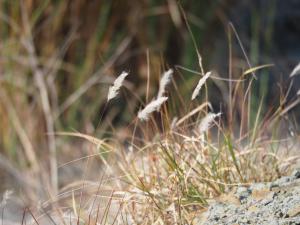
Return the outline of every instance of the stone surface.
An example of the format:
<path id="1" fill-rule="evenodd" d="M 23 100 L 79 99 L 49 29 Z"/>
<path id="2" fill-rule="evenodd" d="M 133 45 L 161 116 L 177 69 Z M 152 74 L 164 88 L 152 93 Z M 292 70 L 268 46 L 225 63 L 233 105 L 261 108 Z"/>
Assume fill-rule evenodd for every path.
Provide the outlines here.
<path id="1" fill-rule="evenodd" d="M 300 225 L 300 169 L 296 169 L 290 176 L 283 177 L 273 182 L 267 183 L 259 183 L 253 184 L 248 187 L 241 186 L 236 188 L 235 193 L 230 193 L 231 197 L 233 195 L 240 200 L 240 204 L 235 204 L 231 201 L 220 202 L 226 197 L 219 198 L 218 201 L 212 203 L 205 213 L 206 216 L 197 224 L 210 225 L 232 225 L 236 224 L 243 225 L 249 224 L 274 225 Z"/>

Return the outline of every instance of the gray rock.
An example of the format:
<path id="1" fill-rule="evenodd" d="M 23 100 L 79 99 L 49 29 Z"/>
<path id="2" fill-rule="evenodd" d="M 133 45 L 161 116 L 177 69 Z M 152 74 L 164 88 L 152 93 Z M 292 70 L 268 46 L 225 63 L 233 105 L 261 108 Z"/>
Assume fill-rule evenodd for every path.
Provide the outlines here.
<path id="1" fill-rule="evenodd" d="M 292 173 L 292 177 L 296 178 L 294 179 L 299 179 L 300 177 L 300 168 L 295 169 Z"/>
<path id="2" fill-rule="evenodd" d="M 238 199 L 242 202 L 251 195 L 251 189 L 250 189 L 246 187 L 241 186 L 237 188 L 235 195 Z"/>
<path id="3" fill-rule="evenodd" d="M 275 181 L 267 183 L 258 183 L 254 184 L 249 187 L 245 187 L 241 186 L 237 188 L 234 195 L 240 199 L 241 205 L 235 205 L 228 203 L 214 203 L 209 207 L 206 220 L 203 224 L 207 225 L 214 224 L 222 225 L 245 224 L 280 225 L 300 224 L 300 184 L 299 180 L 300 174 L 300 170 L 295 170 L 291 176 L 283 177 Z M 262 195 L 255 196 L 255 192 Z"/>
<path id="4" fill-rule="evenodd" d="M 255 190 L 269 189 L 270 184 L 269 186 L 268 183 L 254 183 L 256 184 L 252 184 L 250 187 L 250 188 L 252 191 Z"/>

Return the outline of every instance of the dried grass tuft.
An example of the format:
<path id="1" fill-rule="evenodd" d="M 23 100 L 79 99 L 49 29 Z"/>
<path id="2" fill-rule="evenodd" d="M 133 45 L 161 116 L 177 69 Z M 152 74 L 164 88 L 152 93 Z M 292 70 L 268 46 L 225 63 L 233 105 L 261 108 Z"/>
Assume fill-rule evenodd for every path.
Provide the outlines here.
<path id="1" fill-rule="evenodd" d="M 292 76 L 299 75 L 300 73 L 300 62 L 293 70 L 290 75 L 290 77 L 294 77 Z"/>
<path id="2" fill-rule="evenodd" d="M 159 89 L 158 93 L 157 98 L 158 99 L 162 97 L 163 97 L 164 93 L 165 93 L 166 87 L 170 82 L 172 78 L 173 72 L 173 70 L 171 69 L 167 70 L 169 71 L 164 72 L 164 73 L 160 81 Z"/>
<path id="3" fill-rule="evenodd" d="M 210 77 L 211 73 L 212 72 L 207 72 L 199 81 L 195 89 L 194 88 L 194 92 L 193 92 L 191 100 L 193 100 L 198 96 L 200 91 L 202 87 L 205 83 L 208 78 Z"/>
<path id="4" fill-rule="evenodd" d="M 161 97 L 155 100 L 154 100 L 147 105 L 144 109 L 139 112 L 138 113 L 138 118 L 143 121 L 145 121 L 149 120 L 149 117 L 151 113 L 157 110 L 159 110 L 162 104 L 167 101 L 168 97 Z"/>
<path id="5" fill-rule="evenodd" d="M 118 95 L 120 88 L 121 88 L 126 77 L 127 75 L 128 77 L 128 73 L 123 71 L 116 79 L 114 82 L 114 83 L 111 87 L 110 85 L 107 98 L 107 102 L 108 102 L 112 99 L 116 97 Z"/>
<path id="6" fill-rule="evenodd" d="M 198 127 L 198 129 L 200 133 L 201 134 L 207 131 L 211 125 L 214 120 L 222 114 L 220 113 L 216 113 L 218 114 L 212 113 L 208 113 L 201 121 Z"/>

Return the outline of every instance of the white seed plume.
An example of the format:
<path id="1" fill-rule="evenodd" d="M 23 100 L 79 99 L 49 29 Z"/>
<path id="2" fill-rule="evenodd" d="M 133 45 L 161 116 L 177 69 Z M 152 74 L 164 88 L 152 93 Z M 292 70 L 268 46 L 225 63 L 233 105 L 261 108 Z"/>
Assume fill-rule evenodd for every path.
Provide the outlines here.
<path id="1" fill-rule="evenodd" d="M 152 101 L 142 110 L 138 112 L 138 118 L 143 121 L 147 121 L 149 119 L 149 115 L 156 110 L 160 110 L 159 109 L 164 102 L 167 101 L 168 97 L 161 97 Z"/>
<path id="2" fill-rule="evenodd" d="M 166 87 L 170 82 L 172 78 L 173 72 L 173 70 L 171 69 L 167 70 L 169 71 L 164 72 L 164 73 L 160 81 L 158 95 L 157 94 L 157 99 L 161 97 L 163 97 L 163 95 L 165 92 Z"/>
<path id="3" fill-rule="evenodd" d="M 297 92 L 297 95 L 300 96 L 300 88 Z"/>
<path id="4" fill-rule="evenodd" d="M 199 125 L 198 129 L 200 133 L 201 134 L 208 130 L 211 124 L 214 120 L 215 118 L 220 116 L 222 114 L 220 113 L 216 113 L 218 114 L 212 113 L 208 113 L 201 121 Z"/>
<path id="5" fill-rule="evenodd" d="M 211 73 L 212 72 L 207 72 L 199 81 L 196 87 L 193 92 L 192 97 L 191 99 L 194 100 L 198 95 L 200 91 L 202 86 L 205 84 L 206 80 L 210 77 Z"/>
<path id="6" fill-rule="evenodd" d="M 6 206 L 7 202 L 11 197 L 11 196 L 13 193 L 13 191 L 11 190 L 6 190 L 3 195 L 2 200 L 0 203 L 0 208 L 2 208 Z"/>
<path id="7" fill-rule="evenodd" d="M 290 77 L 297 75 L 299 75 L 300 73 L 300 62 L 293 70 L 290 75 Z"/>
<path id="8" fill-rule="evenodd" d="M 117 96 L 119 92 L 119 90 L 123 84 L 124 80 L 128 74 L 128 73 L 123 71 L 115 80 L 112 86 L 109 87 L 108 95 L 107 97 L 107 101 L 109 101 Z"/>

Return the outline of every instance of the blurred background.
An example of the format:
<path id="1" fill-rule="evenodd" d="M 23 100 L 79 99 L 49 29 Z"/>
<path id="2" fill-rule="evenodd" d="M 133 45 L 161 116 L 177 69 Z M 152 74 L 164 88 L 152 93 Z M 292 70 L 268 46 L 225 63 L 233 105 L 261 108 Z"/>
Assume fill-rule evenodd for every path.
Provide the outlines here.
<path id="1" fill-rule="evenodd" d="M 157 90 L 159 80 L 163 71 L 171 68 L 175 69 L 174 79 L 179 84 L 175 91 L 180 94 L 181 103 L 189 100 L 192 91 L 198 81 L 200 71 L 196 47 L 202 56 L 204 69 L 208 71 L 213 70 L 218 77 L 239 79 L 242 73 L 249 68 L 248 59 L 252 67 L 268 64 L 274 65 L 256 72 L 257 79 L 252 91 L 251 109 L 256 113 L 259 102 L 263 102 L 263 112 L 268 112 L 279 105 L 288 89 L 288 99 L 295 99 L 299 86 L 299 77 L 295 77 L 292 85 L 289 76 L 292 70 L 300 62 L 300 0 L 294 0 L 140 0 L 114 0 L 110 1 L 92 0 L 0 0 L 0 170 L 1 190 L 30 182 L 21 172 L 28 171 L 32 176 L 38 167 L 51 172 L 51 168 L 89 153 L 89 149 L 79 140 L 52 135 L 56 131 L 76 131 L 94 135 L 100 138 L 107 137 L 113 132 L 121 141 L 131 134 L 129 126 L 141 104 L 149 101 Z M 228 95 L 228 82 L 219 80 L 208 82 L 209 98 L 215 110 L 226 111 Z M 110 103 L 109 110 L 105 109 L 108 86 L 124 70 L 130 73 L 119 98 Z M 287 125 L 295 132 L 299 131 L 299 108 L 295 107 L 289 116 Z M 51 182 L 57 183 L 61 186 L 69 182 L 70 174 L 80 172 L 73 168 L 64 177 L 52 178 Z M 150 71 L 150 87 L 149 99 L 146 99 L 147 71 Z M 236 104 L 236 109 L 242 111 L 242 105 Z M 40 177 L 47 185 L 48 179 Z M 97 127 L 101 116 L 101 125 Z"/>

